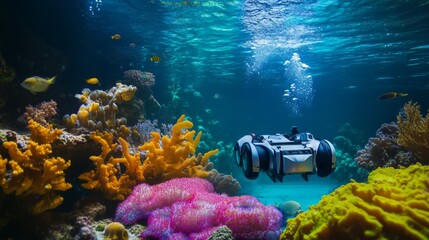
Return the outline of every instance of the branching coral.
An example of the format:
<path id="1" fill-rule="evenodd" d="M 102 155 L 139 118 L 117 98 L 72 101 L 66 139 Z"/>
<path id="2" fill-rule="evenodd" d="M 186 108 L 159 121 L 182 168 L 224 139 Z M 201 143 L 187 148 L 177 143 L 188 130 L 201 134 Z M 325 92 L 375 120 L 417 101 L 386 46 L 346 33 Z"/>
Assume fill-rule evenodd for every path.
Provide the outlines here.
<path id="1" fill-rule="evenodd" d="M 113 133 L 106 132 L 102 135 L 92 132 L 91 138 L 102 145 L 102 153 L 98 156 L 91 156 L 90 158 L 94 163 L 95 169 L 80 175 L 79 179 L 86 182 L 82 185 L 85 189 L 101 190 L 107 199 L 122 200 L 131 193 L 132 189 L 136 184 L 144 182 L 152 184 L 159 183 L 177 177 L 208 177 L 211 172 L 207 170 L 211 165 L 208 160 L 210 156 L 217 153 L 217 149 L 202 155 L 195 156 L 195 151 L 201 135 L 201 131 L 194 140 L 195 131 L 189 131 L 186 129 L 192 127 L 192 122 L 184 120 L 184 114 L 173 127 L 172 137 L 164 136 L 162 138 L 158 132 L 152 132 L 153 139 L 149 142 L 139 147 L 142 151 L 147 151 L 145 161 L 141 161 L 139 152 L 132 154 L 129 151 L 129 145 L 124 139 L 119 138 L 122 150 L 122 157 L 114 157 L 112 153 L 116 148 L 117 144 L 113 142 Z M 126 171 L 119 173 L 119 165 L 123 165 Z"/>
<path id="2" fill-rule="evenodd" d="M 404 105 L 403 114 L 400 113 L 397 118 L 398 124 L 398 135 L 397 140 L 398 144 L 402 146 L 413 153 L 416 158 L 423 164 L 429 164 L 429 113 L 423 118 L 420 112 L 420 106 L 416 103 L 410 102 Z"/>
<path id="3" fill-rule="evenodd" d="M 147 152 L 144 164 L 148 166 L 145 170 L 145 183 L 153 184 L 165 181 L 173 178 L 184 177 L 200 177 L 204 178 L 210 176 L 210 171 L 208 171 L 211 166 L 208 160 L 211 156 L 217 154 L 218 149 L 207 152 L 203 156 L 200 152 L 196 157 L 195 152 L 202 134 L 200 131 L 194 139 L 195 131 L 191 131 L 187 130 L 193 127 L 193 123 L 184 119 L 186 115 L 182 115 L 172 129 L 172 137 L 164 136 L 161 138 L 160 132 L 151 132 L 152 140 L 139 147 L 140 150 Z"/>
<path id="4" fill-rule="evenodd" d="M 398 130 L 398 126 L 394 123 L 387 124 L 385 123 L 378 129 L 376 133 L 376 137 L 369 139 L 364 149 L 358 151 L 358 155 L 355 159 L 358 165 L 370 171 L 374 170 L 378 167 L 391 167 L 408 166 L 416 162 L 416 160 L 405 148 L 397 144 Z"/>
<path id="5" fill-rule="evenodd" d="M 332 193 L 323 197 L 321 201 L 296 217 L 287 221 L 287 227 L 280 239 L 316 239 L 320 240 L 329 239 L 426 239 L 429 234 L 429 177 L 429 166 L 423 166 L 418 163 L 407 168 L 395 169 L 391 167 L 387 168 L 379 168 L 370 173 L 368 183 L 362 183 L 352 182 L 339 188 Z"/>
<path id="6" fill-rule="evenodd" d="M 38 213 L 55 208 L 61 204 L 63 200 L 62 196 L 57 195 L 56 191 L 64 191 L 71 188 L 71 184 L 65 182 L 65 175 L 64 171 L 70 166 L 71 162 L 58 157 L 50 157 L 52 150 L 51 143 L 63 132 L 58 129 L 52 129 L 51 124 L 46 128 L 31 119 L 28 123 L 28 127 L 31 132 L 30 139 L 26 147 L 25 151 L 21 151 L 18 147 L 17 143 L 11 141 L 3 143 L 3 147 L 7 149 L 9 154 L 10 160 L 0 157 L 0 180 L 1 187 L 6 194 L 14 193 L 17 196 L 26 197 L 32 204 L 32 213 Z"/>
<path id="7" fill-rule="evenodd" d="M 116 149 L 117 144 L 113 142 L 113 135 L 110 131 L 103 134 L 97 134 L 97 132 L 92 132 L 90 138 L 102 145 L 102 151 L 100 155 L 96 156 L 91 156 L 89 160 L 94 161 L 95 169 L 80 175 L 79 179 L 86 182 L 82 184 L 83 188 L 94 190 L 101 190 L 106 198 L 116 200 L 123 200 L 126 196 L 130 194 L 133 187 L 144 180 L 142 172 L 142 167 L 139 154 L 132 155 L 129 153 L 128 144 L 124 139 L 119 138 L 122 147 L 123 157 L 119 158 L 112 157 L 112 151 Z M 124 164 L 127 171 L 122 174 L 117 173 L 119 170 L 118 163 Z"/>

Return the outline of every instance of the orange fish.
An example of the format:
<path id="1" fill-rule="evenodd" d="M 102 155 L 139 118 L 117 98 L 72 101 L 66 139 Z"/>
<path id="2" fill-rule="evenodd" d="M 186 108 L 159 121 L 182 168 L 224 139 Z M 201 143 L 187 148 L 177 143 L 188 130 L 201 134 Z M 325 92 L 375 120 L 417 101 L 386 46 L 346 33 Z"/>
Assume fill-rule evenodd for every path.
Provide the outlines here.
<path id="1" fill-rule="evenodd" d="M 153 62 L 160 62 L 161 58 L 159 56 L 155 55 L 151 57 L 150 56 L 150 60 Z"/>
<path id="2" fill-rule="evenodd" d="M 379 100 L 386 100 L 393 99 L 397 97 L 398 97 L 408 96 L 408 93 L 404 93 L 392 92 L 388 92 L 383 94 L 378 97 Z"/>
<path id="3" fill-rule="evenodd" d="M 121 39 L 121 35 L 119 34 L 115 34 L 110 37 L 114 40 L 118 40 Z"/>
<path id="4" fill-rule="evenodd" d="M 89 84 L 95 85 L 96 84 L 101 85 L 99 82 L 98 78 L 90 78 L 85 81 Z"/>

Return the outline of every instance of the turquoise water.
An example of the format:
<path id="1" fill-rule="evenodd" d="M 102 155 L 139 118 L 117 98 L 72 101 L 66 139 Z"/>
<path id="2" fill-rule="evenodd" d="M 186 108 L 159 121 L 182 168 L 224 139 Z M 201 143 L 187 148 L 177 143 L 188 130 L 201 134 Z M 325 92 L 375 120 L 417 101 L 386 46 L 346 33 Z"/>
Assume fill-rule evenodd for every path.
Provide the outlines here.
<path id="1" fill-rule="evenodd" d="M 156 96 L 163 102 L 168 102 L 172 92 L 179 91 L 183 100 L 198 102 L 184 106 L 182 112 L 200 116 L 208 123 L 208 118 L 218 120 L 221 129 L 233 138 L 250 131 L 261 132 L 274 132 L 283 131 L 291 125 L 298 125 L 319 135 L 329 137 L 334 136 L 339 124 L 348 122 L 371 134 L 381 123 L 394 120 L 399 108 L 410 99 L 426 105 L 425 94 L 428 76 L 427 19 L 426 11 L 429 5 L 424 1 L 380 1 L 376 3 L 365 1 L 343 2 L 339 1 L 190 1 L 187 5 L 179 1 L 148 1 L 142 4 L 137 1 L 88 1 L 82 14 L 86 20 L 85 34 L 82 39 L 88 50 L 103 51 L 99 54 L 113 62 L 119 76 L 122 69 L 136 68 L 154 72 L 157 77 Z M 311 102 L 302 102 L 299 116 L 294 116 L 289 109 L 282 104 L 283 91 L 289 87 L 291 80 L 286 78 L 283 63 L 291 58 L 294 52 L 299 54 L 302 62 L 311 67 L 305 73 L 312 76 L 313 94 Z M 378 101 L 377 97 L 387 91 L 401 91 L 410 93 L 409 97 L 387 102 Z M 123 37 L 121 42 L 108 41 L 109 36 L 119 31 Z M 152 55 L 159 55 L 162 59 L 160 63 L 155 64 L 147 60 Z M 137 47 L 131 50 L 128 42 L 137 42 Z M 204 116 L 203 111 L 210 109 L 211 116 Z M 201 94 L 201 98 L 192 99 L 192 94 Z M 85 69 L 93 69 L 90 63 Z"/>
<path id="2" fill-rule="evenodd" d="M 291 126 L 298 126 L 301 130 L 313 133 L 316 138 L 332 139 L 341 133 L 340 127 L 348 124 L 358 131 L 354 144 L 363 146 L 382 123 L 396 121 L 396 116 L 406 102 L 411 100 L 419 103 L 422 109 L 429 109 L 429 0 L 374 1 L 366 0 L 347 1 L 335 0 L 324 1 L 296 0 L 285 1 L 275 0 L 212 0 L 181 1 L 177 0 L 137 0 L 23 1 L 7 0 L 0 3 L 1 24 L 0 51 L 5 60 L 17 70 L 16 79 L 0 88 L 3 104 L 0 109 L 2 123 L 23 130 L 15 121 L 27 105 L 53 99 L 59 103 L 59 115 L 75 112 L 81 105 L 74 95 L 86 87 L 108 89 L 123 78 L 123 72 L 132 69 L 151 72 L 156 75 L 156 84 L 152 88 L 152 94 L 162 107 L 156 110 L 147 109 L 144 117 L 172 124 L 184 112 L 194 123 L 196 128 L 205 129 L 213 142 L 228 149 L 242 136 L 250 133 L 265 134 L 288 133 Z M 256 180 L 245 179 L 239 168 L 235 166 L 231 150 L 215 160 L 217 169 L 238 178 L 242 186 L 242 194 L 252 194 L 267 205 L 290 200 L 300 201 L 304 210 L 342 183 L 330 178 L 321 179 L 312 175 L 308 183 L 298 176 L 286 176 L 283 183 L 273 183 L 263 174 Z M 47 76 L 59 75 L 58 80 L 44 93 L 33 95 L 19 86 L 22 80 L 32 75 Z M 385 101 L 377 99 L 382 94 L 390 91 L 405 93 L 409 95 Z M 88 86 L 84 80 L 91 77 L 98 77 L 102 86 Z M 159 56 L 161 60 L 155 63 L 149 59 L 153 56 Z M 115 34 L 121 34 L 120 41 L 110 38 Z"/>

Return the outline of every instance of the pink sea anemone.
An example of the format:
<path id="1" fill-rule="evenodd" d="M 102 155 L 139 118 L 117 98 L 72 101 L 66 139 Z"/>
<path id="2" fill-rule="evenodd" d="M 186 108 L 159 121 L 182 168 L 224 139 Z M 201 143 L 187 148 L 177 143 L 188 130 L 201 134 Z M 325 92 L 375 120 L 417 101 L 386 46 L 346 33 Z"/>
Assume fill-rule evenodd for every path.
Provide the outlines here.
<path id="1" fill-rule="evenodd" d="M 212 184 L 207 180 L 199 178 L 178 178 L 153 186 L 142 184 L 135 187 L 132 194 L 118 206 L 115 217 L 115 221 L 131 224 L 141 219 L 148 219 L 146 231 L 142 233 L 141 237 L 156 237 L 160 239 L 206 239 L 219 227 L 224 225 L 231 229 L 235 238 L 242 239 L 278 239 L 283 216 L 275 207 L 264 205 L 252 196 L 229 197 L 225 194 L 221 195 L 214 192 Z"/>

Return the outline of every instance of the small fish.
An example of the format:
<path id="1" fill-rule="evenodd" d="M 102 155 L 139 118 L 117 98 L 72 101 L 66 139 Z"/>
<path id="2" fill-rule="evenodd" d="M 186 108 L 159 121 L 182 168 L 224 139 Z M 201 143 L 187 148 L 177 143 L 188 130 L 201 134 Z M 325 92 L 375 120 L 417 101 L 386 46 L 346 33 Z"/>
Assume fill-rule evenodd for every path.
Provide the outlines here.
<path id="1" fill-rule="evenodd" d="M 130 47 L 135 48 L 136 46 L 137 45 L 133 42 L 129 44 Z"/>
<path id="2" fill-rule="evenodd" d="M 388 92 L 383 94 L 378 97 L 379 100 L 386 100 L 393 99 L 397 97 L 401 97 L 408 96 L 408 93 L 404 93 L 392 92 Z"/>
<path id="3" fill-rule="evenodd" d="M 121 39 L 121 35 L 119 34 L 115 34 L 111 36 L 111 39 L 116 40 L 120 40 Z"/>
<path id="4" fill-rule="evenodd" d="M 222 94 L 218 93 L 215 93 L 213 96 L 214 99 L 222 99 L 223 98 Z"/>
<path id="5" fill-rule="evenodd" d="M 153 62 L 160 62 L 161 58 L 159 56 L 155 55 L 151 57 L 150 56 L 150 60 Z"/>
<path id="6" fill-rule="evenodd" d="M 350 85 L 342 88 L 345 89 L 349 89 L 347 90 L 355 89 L 358 87 L 354 85 Z"/>
<path id="7" fill-rule="evenodd" d="M 101 85 L 98 79 L 99 78 L 90 78 L 85 81 L 89 84 L 96 85 L 94 84 Z"/>
<path id="8" fill-rule="evenodd" d="M 44 92 L 48 89 L 49 85 L 54 84 L 56 77 L 56 76 L 53 77 L 49 79 L 41 78 L 43 77 L 34 76 L 32 77 L 30 77 L 24 80 L 21 84 L 22 87 L 28 90 L 32 93 L 35 94 L 40 92 Z"/>

